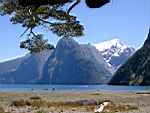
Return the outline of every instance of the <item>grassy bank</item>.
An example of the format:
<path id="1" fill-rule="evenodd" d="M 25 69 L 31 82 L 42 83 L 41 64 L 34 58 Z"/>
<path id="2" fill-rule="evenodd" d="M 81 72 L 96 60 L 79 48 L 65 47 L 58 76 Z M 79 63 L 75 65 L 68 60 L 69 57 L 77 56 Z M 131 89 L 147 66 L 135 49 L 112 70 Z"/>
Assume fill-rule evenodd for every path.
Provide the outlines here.
<path id="1" fill-rule="evenodd" d="M 111 105 L 107 107 L 105 112 L 110 113 L 121 112 L 126 112 L 128 111 L 132 113 L 132 111 L 137 111 L 144 107 L 150 107 L 149 103 L 150 101 L 150 95 L 148 94 L 125 93 L 112 93 L 106 92 L 108 93 L 100 92 L 57 92 L 53 91 L 55 92 L 0 92 L 0 113 L 10 112 L 15 113 L 19 111 L 16 110 L 20 110 L 19 112 L 22 113 L 26 113 L 24 112 L 31 113 L 35 113 L 39 112 L 40 113 L 44 112 L 45 113 L 54 112 L 58 113 L 62 112 L 67 113 L 73 112 L 71 113 L 78 113 L 82 112 L 89 113 L 93 113 L 94 109 L 102 102 L 105 100 L 109 100 L 111 103 Z"/>

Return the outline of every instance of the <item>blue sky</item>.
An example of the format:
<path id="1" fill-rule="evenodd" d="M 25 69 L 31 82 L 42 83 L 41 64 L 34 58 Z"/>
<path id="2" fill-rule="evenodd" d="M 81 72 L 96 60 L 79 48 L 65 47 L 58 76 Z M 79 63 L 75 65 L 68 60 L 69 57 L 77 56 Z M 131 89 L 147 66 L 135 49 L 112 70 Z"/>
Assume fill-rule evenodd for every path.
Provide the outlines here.
<path id="1" fill-rule="evenodd" d="M 73 10 L 72 13 L 73 15 L 77 15 L 78 18 L 85 27 L 85 36 L 77 39 L 80 43 L 98 43 L 103 41 L 106 40 L 112 39 L 113 37 L 117 37 L 119 38 L 126 43 L 136 48 L 139 48 L 143 43 L 148 33 L 148 29 L 150 26 L 150 0 L 111 0 L 111 3 L 110 3 L 99 9 L 90 9 L 85 6 L 84 1 L 85 0 L 82 0 L 82 3 Z M 9 20 L 9 19 L 8 15 L 4 17 L 0 17 L 0 38 L 1 36 L 0 45 L 0 61 L 3 61 L 10 58 L 24 55 L 26 51 L 23 50 L 19 48 L 19 42 L 23 39 L 18 37 L 24 30 L 23 28 L 18 25 L 12 25 Z M 50 32 L 46 33 L 45 31 L 45 38 L 49 39 L 50 43 L 56 44 L 59 38 Z"/>

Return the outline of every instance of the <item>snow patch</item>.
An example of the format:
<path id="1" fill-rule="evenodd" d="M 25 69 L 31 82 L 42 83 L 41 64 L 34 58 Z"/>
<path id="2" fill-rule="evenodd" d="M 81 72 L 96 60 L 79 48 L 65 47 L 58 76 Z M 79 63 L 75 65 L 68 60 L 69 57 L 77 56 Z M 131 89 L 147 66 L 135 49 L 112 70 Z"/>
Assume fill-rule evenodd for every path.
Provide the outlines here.
<path id="1" fill-rule="evenodd" d="M 123 50 L 128 47 L 126 44 L 119 40 L 119 39 L 116 38 L 108 41 L 100 42 L 102 43 L 93 44 L 99 51 L 103 51 L 111 48 L 114 47 L 120 48 L 120 50 Z"/>

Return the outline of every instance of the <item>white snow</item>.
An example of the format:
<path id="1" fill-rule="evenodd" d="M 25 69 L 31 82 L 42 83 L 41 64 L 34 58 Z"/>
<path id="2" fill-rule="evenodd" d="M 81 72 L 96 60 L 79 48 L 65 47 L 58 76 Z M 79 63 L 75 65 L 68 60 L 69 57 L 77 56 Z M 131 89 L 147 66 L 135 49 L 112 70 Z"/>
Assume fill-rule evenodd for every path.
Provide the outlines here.
<path id="1" fill-rule="evenodd" d="M 130 55 L 130 53 L 128 53 L 128 51 L 132 53 L 133 50 L 134 52 L 134 48 L 131 47 L 126 44 L 119 39 L 118 38 L 114 38 L 114 39 L 106 41 L 100 43 L 92 44 L 94 46 L 100 51 L 106 62 L 110 65 L 112 64 L 111 61 L 111 59 L 118 57 L 118 59 L 121 55 L 125 54 L 129 55 L 128 54 Z M 132 51 L 129 51 L 130 50 Z"/>
<path id="2" fill-rule="evenodd" d="M 109 49 L 114 46 L 115 47 L 120 48 L 120 50 L 123 50 L 128 47 L 126 44 L 121 41 L 119 40 L 121 39 L 114 38 L 114 39 L 102 42 L 101 43 L 93 44 L 99 51 L 103 51 L 107 49 Z"/>

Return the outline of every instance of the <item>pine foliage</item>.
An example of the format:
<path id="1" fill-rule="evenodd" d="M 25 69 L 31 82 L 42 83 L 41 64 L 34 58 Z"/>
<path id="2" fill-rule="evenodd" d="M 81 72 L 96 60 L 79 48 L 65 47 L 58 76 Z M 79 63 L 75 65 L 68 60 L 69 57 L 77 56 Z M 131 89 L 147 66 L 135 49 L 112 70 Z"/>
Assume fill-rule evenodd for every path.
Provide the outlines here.
<path id="1" fill-rule="evenodd" d="M 25 30 L 23 34 L 20 35 L 22 36 L 26 36 L 26 41 L 21 42 L 21 43 L 20 47 L 23 48 L 27 49 L 32 52 L 33 48 L 31 49 L 32 46 L 23 46 L 24 44 L 27 45 L 32 45 L 28 43 L 31 41 L 35 42 L 40 39 L 39 38 L 40 36 L 41 43 L 45 42 L 42 35 L 36 32 L 35 34 L 35 30 L 37 28 L 45 28 L 47 31 L 47 29 L 53 33 L 60 37 L 70 38 L 74 37 L 78 37 L 83 36 L 84 27 L 83 27 L 74 15 L 70 15 L 65 8 L 67 6 L 71 3 L 73 2 L 69 0 L 65 0 L 63 3 L 62 0 L 54 0 L 54 3 L 52 4 L 40 5 L 32 5 L 26 6 L 20 5 L 20 1 L 22 0 L 0 0 L 0 15 L 2 16 L 6 15 L 10 16 L 10 20 L 12 24 L 20 24 Z M 33 1 L 31 0 L 26 0 L 29 1 Z M 45 45 L 42 46 L 45 47 Z M 38 51 L 40 50 L 35 50 Z"/>

